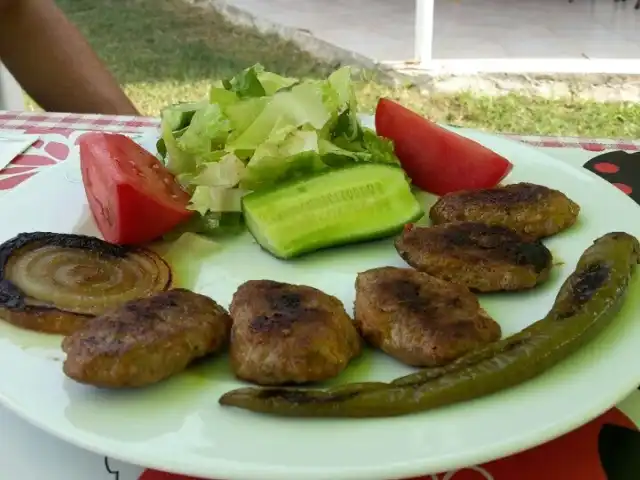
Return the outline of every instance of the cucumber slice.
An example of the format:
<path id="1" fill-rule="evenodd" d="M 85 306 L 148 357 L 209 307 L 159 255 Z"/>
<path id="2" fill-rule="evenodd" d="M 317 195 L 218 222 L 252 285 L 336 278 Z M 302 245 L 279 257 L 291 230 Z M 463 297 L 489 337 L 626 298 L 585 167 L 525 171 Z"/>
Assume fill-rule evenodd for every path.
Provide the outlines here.
<path id="1" fill-rule="evenodd" d="M 386 237 L 400 232 L 406 223 L 415 221 L 424 215 L 422 207 L 413 194 L 404 171 L 396 165 L 368 163 L 327 171 L 270 189 L 263 190 L 246 195 L 243 199 L 243 211 L 246 225 L 258 243 L 277 258 L 286 259 L 324 248 Z"/>

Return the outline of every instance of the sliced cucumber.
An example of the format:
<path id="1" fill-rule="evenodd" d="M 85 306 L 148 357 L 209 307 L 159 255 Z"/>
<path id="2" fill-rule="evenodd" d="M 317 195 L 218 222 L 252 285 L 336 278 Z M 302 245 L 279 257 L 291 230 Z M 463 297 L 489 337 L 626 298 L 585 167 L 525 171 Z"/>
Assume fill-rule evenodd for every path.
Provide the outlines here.
<path id="1" fill-rule="evenodd" d="M 324 248 L 385 237 L 398 233 L 406 223 L 415 221 L 424 215 L 421 204 L 415 199 L 403 170 L 395 165 L 365 163 L 345 168 L 330 170 L 283 185 L 249 194 L 243 198 L 243 211 L 247 227 L 260 245 L 278 258 L 286 259 Z"/>

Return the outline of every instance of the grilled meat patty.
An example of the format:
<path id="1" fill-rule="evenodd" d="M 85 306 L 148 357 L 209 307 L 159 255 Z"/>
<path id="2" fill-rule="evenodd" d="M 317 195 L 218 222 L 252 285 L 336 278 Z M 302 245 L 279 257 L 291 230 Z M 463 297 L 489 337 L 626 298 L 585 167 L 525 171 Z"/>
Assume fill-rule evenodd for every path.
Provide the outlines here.
<path id="1" fill-rule="evenodd" d="M 410 265 L 418 270 L 442 279 L 463 285 L 475 291 L 485 292 L 527 289 L 547 280 L 552 266 L 552 254 L 540 240 L 529 240 L 514 231 L 504 227 L 472 222 L 457 222 L 429 227 L 416 227 L 407 230 L 395 240 L 396 249 L 402 258 Z"/>
<path id="2" fill-rule="evenodd" d="M 233 296 L 230 311 L 233 321 L 230 352 L 232 368 L 237 377 L 262 385 L 298 384 L 329 379 L 341 373 L 352 359 L 361 352 L 361 340 L 352 322 L 339 299 L 312 287 L 265 280 L 251 280 L 240 286 Z"/>
<path id="3" fill-rule="evenodd" d="M 445 195 L 438 200 L 430 210 L 429 215 L 433 225 L 461 221 L 478 222 L 506 227 L 534 239 L 548 237 L 568 228 L 575 223 L 581 208 L 561 192 L 539 185 L 528 183 L 519 183 L 494 188 L 460 192 Z"/>
<path id="4" fill-rule="evenodd" d="M 67 356 L 62 369 L 67 376 L 81 383 L 110 388 L 140 387 L 156 383 L 182 371 L 193 361 L 222 349 L 228 341 L 231 324 L 231 318 L 225 310 L 210 298 L 182 289 L 173 289 L 148 298 L 132 301 L 113 311 L 88 321 L 84 327 L 64 339 L 62 347 Z"/>
<path id="5" fill-rule="evenodd" d="M 419 367 L 436 366 L 446 364 L 467 353 L 500 338 L 502 328 L 481 307 L 476 297 L 464 286 L 448 282 L 410 268 L 382 267 L 359 273 L 356 282 L 355 323 L 364 338 L 373 346 L 379 348 L 391 356 L 408 365 Z"/>

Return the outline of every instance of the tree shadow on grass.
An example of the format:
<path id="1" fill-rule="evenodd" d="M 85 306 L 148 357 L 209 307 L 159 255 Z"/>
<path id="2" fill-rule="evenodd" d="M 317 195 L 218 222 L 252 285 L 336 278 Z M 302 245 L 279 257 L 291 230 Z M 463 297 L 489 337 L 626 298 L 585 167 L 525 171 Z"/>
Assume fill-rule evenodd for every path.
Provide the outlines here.
<path id="1" fill-rule="evenodd" d="M 326 75 L 334 67 L 298 49 L 293 43 L 283 40 L 275 35 L 263 35 L 252 29 L 231 25 L 216 10 L 194 7 L 181 0 L 58 0 L 58 4 L 79 27 L 99 54 L 122 84 L 158 82 L 194 82 L 228 77 L 257 62 L 262 63 L 266 69 L 283 74 L 299 77 L 317 77 Z"/>

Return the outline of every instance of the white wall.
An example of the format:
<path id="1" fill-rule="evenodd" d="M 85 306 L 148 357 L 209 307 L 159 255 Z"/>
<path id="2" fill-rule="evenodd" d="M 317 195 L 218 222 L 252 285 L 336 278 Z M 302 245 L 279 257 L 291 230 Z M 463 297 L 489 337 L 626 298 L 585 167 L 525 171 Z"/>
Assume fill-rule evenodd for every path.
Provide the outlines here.
<path id="1" fill-rule="evenodd" d="M 22 90 L 15 80 L 2 64 L 0 64 L 0 110 L 24 110 L 24 104 Z"/>

